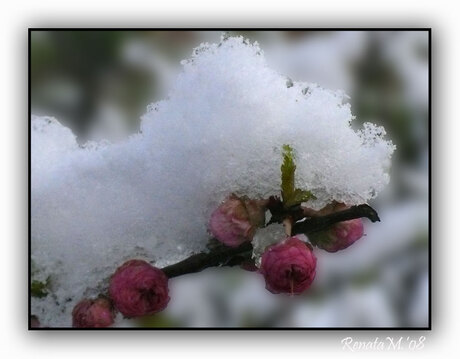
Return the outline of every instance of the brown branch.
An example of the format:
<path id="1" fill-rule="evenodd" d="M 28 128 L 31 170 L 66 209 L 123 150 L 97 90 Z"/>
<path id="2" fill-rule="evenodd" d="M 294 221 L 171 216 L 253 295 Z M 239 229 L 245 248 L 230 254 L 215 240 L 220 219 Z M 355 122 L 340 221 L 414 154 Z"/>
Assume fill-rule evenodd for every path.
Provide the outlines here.
<path id="1" fill-rule="evenodd" d="M 235 248 L 225 246 L 222 244 L 215 245 L 211 250 L 193 255 L 178 263 L 162 268 L 163 272 L 170 278 L 176 277 L 182 275 L 199 272 L 207 268 L 211 267 L 232 266 L 239 265 L 243 262 L 251 259 L 252 251 L 252 246 L 250 242 L 247 242 Z M 377 212 L 371 207 L 367 205 L 360 205 L 351 207 L 345 210 L 324 216 L 307 218 L 304 221 L 295 223 L 292 229 L 292 234 L 308 234 L 320 231 L 325 229 L 336 223 L 348 220 L 365 217 L 373 222 L 380 221 Z"/>
<path id="2" fill-rule="evenodd" d="M 191 256 L 180 262 L 163 268 L 163 272 L 170 278 L 186 274 L 199 272 L 210 267 L 229 266 L 238 265 L 246 258 L 249 252 L 249 258 L 252 253 L 252 246 L 250 242 L 247 242 L 236 248 L 228 247 L 222 244 L 213 248 L 213 249 L 208 252 L 202 252 Z"/>
<path id="3" fill-rule="evenodd" d="M 358 218 L 368 218 L 372 222 L 381 221 L 377 213 L 373 208 L 366 204 L 357 206 L 353 206 L 345 210 L 337 212 L 324 216 L 307 218 L 304 222 L 298 222 L 294 225 L 292 233 L 295 234 L 308 234 L 324 230 L 336 223 Z"/>

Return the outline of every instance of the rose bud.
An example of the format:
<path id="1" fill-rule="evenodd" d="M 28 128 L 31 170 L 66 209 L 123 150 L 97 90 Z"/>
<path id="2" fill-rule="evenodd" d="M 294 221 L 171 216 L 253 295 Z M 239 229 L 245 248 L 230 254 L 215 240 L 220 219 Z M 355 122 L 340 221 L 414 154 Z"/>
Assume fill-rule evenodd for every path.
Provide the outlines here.
<path id="1" fill-rule="evenodd" d="M 316 246 L 329 252 L 336 252 L 344 249 L 352 245 L 352 244 L 363 236 L 363 223 L 361 218 L 347 221 L 336 223 L 327 230 L 309 235 L 310 241 Z"/>
<path id="2" fill-rule="evenodd" d="M 106 298 L 98 298 L 94 300 L 88 299 L 84 299 L 75 306 L 72 312 L 72 326 L 76 328 L 101 328 L 108 327 L 114 323 L 114 312 L 111 303 Z"/>
<path id="3" fill-rule="evenodd" d="M 216 237 L 219 241 L 230 247 L 237 247 L 246 241 L 251 241 L 257 228 L 263 226 L 265 221 L 265 207 L 266 201 L 260 200 L 251 200 L 245 197 L 240 198 L 232 194 L 212 213 L 209 224 L 209 228 L 212 235 Z"/>
<path id="4" fill-rule="evenodd" d="M 266 284 L 266 288 L 273 293 L 289 293 L 292 295 L 301 293 L 309 287 L 313 281 L 316 273 L 316 258 L 310 246 L 299 239 L 300 236 L 289 237 L 284 241 L 268 248 L 262 256 L 260 271 L 264 276 Z"/>
<path id="5" fill-rule="evenodd" d="M 159 269 L 142 260 L 130 260 L 117 269 L 110 279 L 109 292 L 115 306 L 124 316 L 129 318 L 153 314 L 165 309 L 169 301 L 168 288 L 168 277 Z"/>

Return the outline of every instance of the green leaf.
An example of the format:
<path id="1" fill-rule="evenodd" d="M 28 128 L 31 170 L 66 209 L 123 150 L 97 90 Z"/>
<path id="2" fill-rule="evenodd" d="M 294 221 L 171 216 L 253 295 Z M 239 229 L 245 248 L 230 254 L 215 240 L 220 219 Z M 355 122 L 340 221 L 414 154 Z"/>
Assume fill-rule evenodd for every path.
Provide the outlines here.
<path id="1" fill-rule="evenodd" d="M 31 295 L 34 297 L 42 298 L 47 296 L 48 292 L 47 291 L 47 282 L 41 282 L 37 280 L 33 280 L 31 284 Z"/>
<path id="2" fill-rule="evenodd" d="M 311 192 L 306 190 L 296 189 L 295 189 L 291 202 L 294 203 L 290 205 L 292 205 L 301 204 L 299 203 L 305 202 L 312 198 L 315 198 Z"/>
<path id="3" fill-rule="evenodd" d="M 294 191 L 295 187 L 294 180 L 295 182 L 295 170 L 296 168 L 294 160 L 294 156 L 292 148 L 288 145 L 283 145 L 283 162 L 281 166 L 281 191 L 283 202 L 286 202 L 292 195 Z"/>
<path id="4" fill-rule="evenodd" d="M 314 198 L 313 194 L 310 191 L 298 189 L 295 188 L 295 171 L 296 169 L 294 152 L 290 145 L 283 145 L 283 162 L 281 166 L 281 192 L 284 206 L 287 208 L 307 201 L 311 198 Z"/>

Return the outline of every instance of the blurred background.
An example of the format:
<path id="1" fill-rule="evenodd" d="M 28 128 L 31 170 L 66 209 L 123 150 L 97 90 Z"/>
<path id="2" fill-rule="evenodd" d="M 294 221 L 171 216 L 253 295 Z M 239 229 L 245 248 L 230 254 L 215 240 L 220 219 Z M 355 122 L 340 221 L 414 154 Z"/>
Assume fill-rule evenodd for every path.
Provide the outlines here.
<path id="1" fill-rule="evenodd" d="M 428 168 L 429 150 L 428 75 L 428 31 L 230 31 L 229 35 L 240 35 L 259 42 L 271 67 L 297 81 L 315 82 L 326 88 L 343 90 L 349 95 L 356 126 L 368 121 L 384 126 L 397 149 L 393 158 L 390 184 L 371 205 L 378 211 L 382 222 L 373 225 L 365 220 L 365 237 L 346 250 L 335 254 L 317 250 L 318 263 L 317 276 L 311 290 L 294 298 L 272 294 L 264 289 L 264 281 L 260 275 L 235 268 L 215 268 L 171 280 L 171 302 L 166 310 L 154 316 L 135 320 L 124 320 L 118 325 L 156 327 L 174 326 L 195 327 L 423 327 L 428 326 L 429 302 L 428 248 L 429 244 L 429 173 Z M 80 142 L 105 139 L 116 142 L 139 130 L 140 118 L 149 103 L 165 98 L 171 84 L 181 68 L 180 61 L 190 55 L 193 48 L 203 42 L 218 42 L 222 32 L 212 31 L 33 31 L 31 38 L 31 98 L 32 114 L 53 116 L 72 129 Z"/>

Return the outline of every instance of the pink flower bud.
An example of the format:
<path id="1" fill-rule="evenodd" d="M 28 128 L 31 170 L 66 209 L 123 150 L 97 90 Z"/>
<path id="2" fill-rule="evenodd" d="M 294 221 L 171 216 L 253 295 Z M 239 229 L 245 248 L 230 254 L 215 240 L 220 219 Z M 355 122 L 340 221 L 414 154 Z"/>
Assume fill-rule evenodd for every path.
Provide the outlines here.
<path id="1" fill-rule="evenodd" d="M 327 230 L 308 235 L 312 244 L 316 245 L 316 246 L 329 252 L 336 252 L 352 245 L 352 244 L 363 236 L 363 223 L 361 218 L 336 223 Z M 312 217 L 323 216 L 348 209 L 349 207 L 343 203 L 333 202 L 319 211 L 315 211 L 308 208 L 303 208 L 305 215 Z"/>
<path id="2" fill-rule="evenodd" d="M 98 298 L 94 300 L 86 299 L 79 302 L 74 308 L 72 312 L 73 323 L 73 327 L 78 328 L 101 328 L 108 327 L 114 323 L 114 312 L 111 303 L 106 298 Z"/>
<path id="3" fill-rule="evenodd" d="M 316 272 L 316 259 L 310 246 L 299 239 L 298 236 L 288 238 L 284 241 L 269 248 L 262 256 L 260 271 L 264 276 L 266 284 L 266 288 L 271 292 L 276 294 L 281 293 L 300 294 L 310 286 L 314 279 Z"/>
<path id="4" fill-rule="evenodd" d="M 159 269 L 142 260 L 130 260 L 117 269 L 110 281 L 109 292 L 116 308 L 126 317 L 135 317 L 154 314 L 166 308 L 169 301 L 168 288 L 168 277 Z"/>
<path id="5" fill-rule="evenodd" d="M 251 241 L 257 228 L 263 225 L 265 220 L 265 205 L 266 201 L 251 200 L 244 197 L 240 198 L 233 194 L 223 202 L 212 214 L 209 224 L 210 232 L 220 241 L 226 245 L 232 247 L 237 247 L 246 241 Z"/>
<path id="6" fill-rule="evenodd" d="M 327 230 L 309 235 L 310 241 L 318 247 L 329 252 L 336 252 L 344 249 L 352 245 L 352 244 L 363 236 L 363 223 L 361 218 L 337 223 Z"/>

